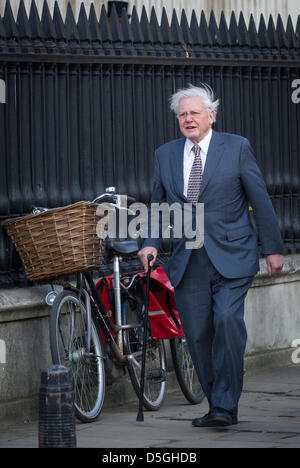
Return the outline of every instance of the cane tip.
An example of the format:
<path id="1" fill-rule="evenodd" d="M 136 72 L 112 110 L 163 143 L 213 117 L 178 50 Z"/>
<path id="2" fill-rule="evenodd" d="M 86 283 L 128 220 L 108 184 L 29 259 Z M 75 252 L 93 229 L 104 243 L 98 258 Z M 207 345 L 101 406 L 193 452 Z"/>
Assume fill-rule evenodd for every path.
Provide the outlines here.
<path id="1" fill-rule="evenodd" d="M 139 422 L 143 422 L 144 420 L 143 414 L 140 414 L 140 412 L 137 416 L 136 421 Z"/>

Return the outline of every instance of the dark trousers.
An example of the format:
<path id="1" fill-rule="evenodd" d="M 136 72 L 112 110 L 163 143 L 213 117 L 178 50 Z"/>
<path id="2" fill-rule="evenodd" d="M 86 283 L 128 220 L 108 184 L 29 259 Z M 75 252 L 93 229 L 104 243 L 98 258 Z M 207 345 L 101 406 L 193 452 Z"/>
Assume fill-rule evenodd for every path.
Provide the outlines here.
<path id="1" fill-rule="evenodd" d="M 191 257 L 183 278 L 180 283 L 175 289 L 175 299 L 193 362 L 199 379 L 211 408 L 220 407 L 225 409 L 236 415 L 243 384 L 244 353 L 246 344 L 247 336 L 244 320 L 244 300 L 253 280 L 253 276 L 239 279 L 226 279 L 215 269 L 204 248 L 192 250 Z"/>

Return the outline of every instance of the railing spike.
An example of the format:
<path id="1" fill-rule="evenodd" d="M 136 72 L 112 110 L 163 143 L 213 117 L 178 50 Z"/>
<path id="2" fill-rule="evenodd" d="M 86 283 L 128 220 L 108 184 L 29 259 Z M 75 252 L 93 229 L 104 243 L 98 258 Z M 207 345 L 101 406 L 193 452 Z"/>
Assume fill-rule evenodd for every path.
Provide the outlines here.
<path id="1" fill-rule="evenodd" d="M 53 22 L 55 27 L 56 35 L 58 41 L 67 41 L 67 34 L 66 30 L 61 14 L 57 1 L 55 1 L 53 13 Z"/>
<path id="2" fill-rule="evenodd" d="M 162 35 L 164 43 L 171 44 L 173 43 L 171 30 L 170 28 L 168 19 L 165 7 L 164 6 L 162 10 L 161 23 L 161 27 Z"/>
<path id="3" fill-rule="evenodd" d="M 42 13 L 41 22 L 44 34 L 44 38 L 47 40 L 53 39 L 54 41 L 56 38 L 56 32 L 53 20 L 52 20 L 48 5 L 47 0 L 44 0 Z"/>
<path id="4" fill-rule="evenodd" d="M 240 12 L 238 25 L 241 39 L 241 45 L 244 46 L 250 46 L 250 40 L 248 31 L 244 17 L 243 12 Z"/>
<path id="5" fill-rule="evenodd" d="M 231 38 L 229 32 L 225 16 L 224 11 L 222 11 L 221 14 L 219 26 L 219 34 L 222 46 L 231 46 L 232 44 Z"/>
<path id="6" fill-rule="evenodd" d="M 161 23 L 161 29 L 163 40 L 164 46 L 166 53 L 167 56 L 172 56 L 176 55 L 176 53 L 173 46 L 173 39 L 172 34 L 167 15 L 165 7 L 164 6 L 162 10 Z"/>
<path id="7" fill-rule="evenodd" d="M 181 18 L 180 24 L 184 41 L 187 45 L 192 45 L 193 43 L 193 39 L 191 31 L 191 29 L 189 26 L 187 17 L 184 9 L 182 9 Z"/>
<path id="8" fill-rule="evenodd" d="M 132 33 L 130 26 L 127 12 L 125 8 L 123 8 L 121 14 L 121 26 L 123 38 L 124 42 L 133 42 L 133 38 Z"/>
<path id="9" fill-rule="evenodd" d="M 207 45 L 211 46 L 213 43 L 211 36 L 210 31 L 208 27 L 204 11 L 202 9 L 201 13 L 200 22 L 200 32 L 202 37 L 203 43 L 203 45 Z"/>
<path id="10" fill-rule="evenodd" d="M 78 19 L 77 26 L 78 34 L 79 32 L 80 41 L 91 41 L 92 38 L 91 35 L 90 27 L 89 22 L 87 18 L 86 9 L 84 3 L 81 3 Z"/>
<path id="11" fill-rule="evenodd" d="M 140 22 L 142 31 L 143 32 L 144 42 L 144 46 L 146 55 L 155 55 L 155 51 L 153 45 L 153 38 L 152 31 L 148 18 L 147 12 L 145 7 L 143 4 Z"/>
<path id="12" fill-rule="evenodd" d="M 91 40 L 94 41 L 101 41 L 101 33 L 99 25 L 96 14 L 95 8 L 93 2 L 90 7 L 89 16 L 89 23 L 91 36 Z"/>
<path id="13" fill-rule="evenodd" d="M 119 20 L 119 17 L 114 3 L 112 6 L 110 18 L 110 26 L 112 38 L 113 43 L 114 42 L 123 42 L 123 38 Z"/>
<path id="14" fill-rule="evenodd" d="M 127 12 L 125 8 L 123 8 L 121 14 L 121 26 L 123 38 L 123 42 L 125 50 L 128 55 L 134 55 L 133 38 L 133 36 L 129 22 Z"/>
<path id="15" fill-rule="evenodd" d="M 150 25 L 152 33 L 153 41 L 155 43 L 157 43 L 162 44 L 163 40 L 160 27 L 158 21 L 154 6 L 151 8 L 150 21 Z"/>
<path id="16" fill-rule="evenodd" d="M 198 23 L 197 17 L 195 11 L 196 10 L 192 10 L 191 20 L 190 25 L 190 30 L 192 38 L 194 45 L 202 45 L 203 43 L 203 39 L 201 33 L 200 27 Z"/>
<path id="17" fill-rule="evenodd" d="M 135 5 L 134 5 L 132 10 L 131 19 L 131 26 L 133 37 L 133 39 L 134 43 L 141 44 L 145 41 L 144 40 L 143 34 Z"/>
<path id="18" fill-rule="evenodd" d="M 264 18 L 264 17 L 261 13 L 260 18 L 259 27 L 258 31 L 258 35 L 261 47 L 265 48 L 269 48 L 270 46 L 270 42 L 268 33 Z"/>
<path id="19" fill-rule="evenodd" d="M 237 23 L 236 16 L 234 11 L 232 11 L 230 20 L 229 31 L 230 36 L 232 45 L 241 45 L 242 43 L 242 41 L 239 28 Z"/>
<path id="20" fill-rule="evenodd" d="M 29 16 L 29 21 L 33 38 L 44 39 L 44 33 L 42 25 L 40 18 L 35 1 L 36 0 L 32 0 Z"/>
<path id="21" fill-rule="evenodd" d="M 145 6 L 143 4 L 140 22 L 141 23 L 141 27 L 143 34 L 145 43 L 146 42 L 153 42 L 152 30 L 151 29 L 147 14 Z"/>
<path id="22" fill-rule="evenodd" d="M 288 48 L 289 44 L 287 39 L 285 30 L 282 19 L 280 13 L 277 18 L 277 23 L 276 28 L 278 36 L 279 43 L 279 47 L 284 47 Z"/>
<path id="23" fill-rule="evenodd" d="M 31 31 L 32 44 L 36 54 L 37 53 L 46 52 L 46 50 L 44 42 L 44 33 L 39 14 L 36 5 L 35 0 L 32 0 L 29 16 L 29 22 L 31 30 Z"/>
<path id="24" fill-rule="evenodd" d="M 288 43 L 288 47 L 291 48 L 298 48 L 298 43 L 292 20 L 290 15 L 288 15 L 287 25 L 286 32 L 286 38 Z"/>
<path id="25" fill-rule="evenodd" d="M 275 48 L 279 48 L 279 41 L 277 31 L 276 31 L 272 15 L 269 16 L 268 29 L 268 34 L 270 42 L 271 47 Z"/>
<path id="26" fill-rule="evenodd" d="M 177 15 L 175 9 L 173 9 L 173 12 L 171 20 L 171 29 L 173 41 L 173 44 L 184 44 L 184 41 L 181 28 L 179 24 Z"/>
<path id="27" fill-rule="evenodd" d="M 95 54 L 100 55 L 106 54 L 105 53 L 103 49 L 102 38 L 102 37 L 99 24 L 98 22 L 94 4 L 92 3 L 90 7 L 88 22 L 89 22 L 89 27 L 91 38 L 91 45 L 93 50 Z"/>
<path id="28" fill-rule="evenodd" d="M 133 38 L 133 42 L 135 50 L 137 55 L 147 55 L 144 44 L 145 42 L 143 32 L 142 30 L 140 21 L 138 16 L 136 7 L 134 5 L 133 7 L 131 17 L 131 26 Z"/>
<path id="29" fill-rule="evenodd" d="M 258 35 L 253 14 L 250 15 L 250 16 L 248 32 L 249 33 L 250 45 L 252 47 L 260 47 L 260 44 Z"/>
<path id="30" fill-rule="evenodd" d="M 211 36 L 213 46 L 214 45 L 221 45 L 221 41 L 220 37 L 219 28 L 218 28 L 214 12 L 215 11 L 211 10 L 208 28 Z"/>
<path id="31" fill-rule="evenodd" d="M 23 38 L 31 39 L 31 31 L 30 26 L 25 7 L 24 2 L 23 0 L 20 0 L 17 16 L 16 24 L 17 24 L 19 36 L 20 39 L 25 39 Z"/>
<path id="32" fill-rule="evenodd" d="M 108 19 L 106 9 L 104 5 L 103 4 L 101 9 L 99 23 L 102 39 L 104 42 L 111 43 L 112 39 L 111 31 L 109 21 L 108 23 Z"/>
<path id="33" fill-rule="evenodd" d="M 75 20 L 72 8 L 70 3 L 68 3 L 67 8 L 65 22 L 65 26 L 67 34 L 68 40 L 70 41 L 74 40 L 79 42 L 80 39 L 79 34 Z"/>
<path id="34" fill-rule="evenodd" d="M 4 12 L 3 21 L 7 37 L 12 38 L 18 38 L 19 36 L 18 30 L 13 14 L 9 0 L 6 0 L 6 3 Z"/>

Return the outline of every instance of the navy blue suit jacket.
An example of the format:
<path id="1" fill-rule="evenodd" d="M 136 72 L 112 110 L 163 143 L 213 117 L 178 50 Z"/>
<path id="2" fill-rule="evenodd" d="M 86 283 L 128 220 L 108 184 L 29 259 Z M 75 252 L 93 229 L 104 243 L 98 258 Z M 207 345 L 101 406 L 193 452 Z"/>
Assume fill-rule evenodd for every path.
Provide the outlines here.
<path id="1" fill-rule="evenodd" d="M 262 254 L 284 253 L 284 249 L 276 216 L 263 179 L 251 147 L 248 140 L 240 136 L 213 131 L 205 165 L 199 197 L 199 203 L 204 203 L 204 246 L 211 261 L 217 270 L 226 278 L 238 278 L 255 275 L 259 268 L 259 256 L 257 240 L 257 233 L 260 241 Z M 155 161 L 154 184 L 151 203 L 178 203 L 183 204 L 188 202 L 183 193 L 183 158 L 185 137 L 166 143 L 155 151 Z M 173 286 L 177 286 L 183 275 L 191 254 L 192 250 L 186 248 L 186 238 L 173 238 L 173 254 L 165 268 L 167 274 Z M 151 238 L 146 239 L 143 246 L 150 246 L 159 247 L 160 240 Z M 252 207 L 258 233 L 251 222 L 248 209 L 249 203 Z"/>

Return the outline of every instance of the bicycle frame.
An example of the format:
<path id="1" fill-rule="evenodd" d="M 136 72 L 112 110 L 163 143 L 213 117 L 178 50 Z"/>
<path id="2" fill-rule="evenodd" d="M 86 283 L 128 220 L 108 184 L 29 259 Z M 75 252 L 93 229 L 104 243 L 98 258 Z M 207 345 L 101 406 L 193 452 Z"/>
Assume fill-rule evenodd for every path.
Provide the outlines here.
<path id="1" fill-rule="evenodd" d="M 116 254 L 114 258 L 114 272 L 112 275 L 100 278 L 95 286 L 91 273 L 87 272 L 81 274 L 87 284 L 90 295 L 86 290 L 84 295 L 87 311 L 87 319 L 90 320 L 91 314 L 98 325 L 103 337 L 104 341 L 108 343 L 117 362 L 121 365 L 126 365 L 130 356 L 125 355 L 123 351 L 123 342 L 122 331 L 131 327 L 135 328 L 142 325 L 136 324 L 124 325 L 125 303 L 121 301 L 121 278 L 119 266 L 119 258 Z M 157 269 L 151 272 L 151 282 L 149 298 L 149 322 L 152 336 L 155 340 L 175 338 L 184 336 L 179 316 L 175 304 L 173 294 L 173 289 L 162 267 L 158 267 Z M 109 299 L 105 298 L 104 289 L 99 296 L 98 288 L 104 280 L 109 288 L 114 293 L 115 307 L 113 308 Z M 140 279 L 142 287 L 144 285 L 146 276 L 144 272 L 130 272 L 125 275 L 131 277 L 136 276 Z M 80 293 L 80 273 L 77 277 L 77 288 L 68 285 L 68 288 Z M 87 336 L 87 342 L 89 347 L 90 337 Z M 87 331 L 91 329 L 88 325 Z"/>
<path id="2" fill-rule="evenodd" d="M 149 277 L 142 271 L 133 271 L 120 274 L 120 258 L 129 258 L 137 253 L 138 247 L 135 241 L 115 241 L 108 240 L 107 251 L 109 258 L 113 258 L 114 273 L 109 276 L 101 277 L 95 285 L 91 272 L 78 273 L 76 287 L 62 280 L 57 283 L 65 286 L 64 291 L 57 296 L 57 292 L 53 290 L 46 297 L 47 304 L 54 306 L 50 316 L 50 343 L 53 362 L 65 362 L 72 370 L 76 385 L 76 406 L 77 416 L 84 421 L 94 421 L 101 411 L 105 389 L 105 369 L 114 378 L 127 368 L 134 389 L 140 399 L 142 384 L 147 383 L 143 396 L 143 403 L 147 409 L 156 410 L 161 406 L 165 395 L 167 369 L 164 339 L 179 338 L 169 341 L 174 367 L 179 384 L 187 399 L 193 403 L 199 402 L 198 389 L 195 394 L 193 380 L 194 371 L 190 364 L 191 360 L 187 348 L 179 316 L 175 305 L 173 289 L 162 267 L 151 272 L 149 297 L 145 292 Z M 121 209 L 118 196 L 110 189 L 108 194 L 103 194 L 97 198 Z M 102 375 L 100 380 L 89 379 L 95 366 L 95 377 Z M 144 374 L 146 364 L 147 374 Z M 107 288 L 100 287 L 107 284 Z"/>
<path id="3" fill-rule="evenodd" d="M 94 318 L 98 324 L 101 331 L 105 338 L 105 339 L 110 346 L 113 352 L 115 357 L 120 364 L 125 364 L 127 361 L 127 356 L 123 354 L 123 348 L 118 346 L 120 338 L 116 342 L 110 330 L 110 329 L 115 332 L 117 336 L 121 336 L 122 325 L 118 323 L 114 324 L 109 318 L 101 300 L 98 293 L 97 289 L 93 280 L 90 273 L 86 272 L 83 275 L 90 289 L 91 294 L 92 304 L 94 308 Z M 97 313 L 95 313 L 96 308 Z"/>

